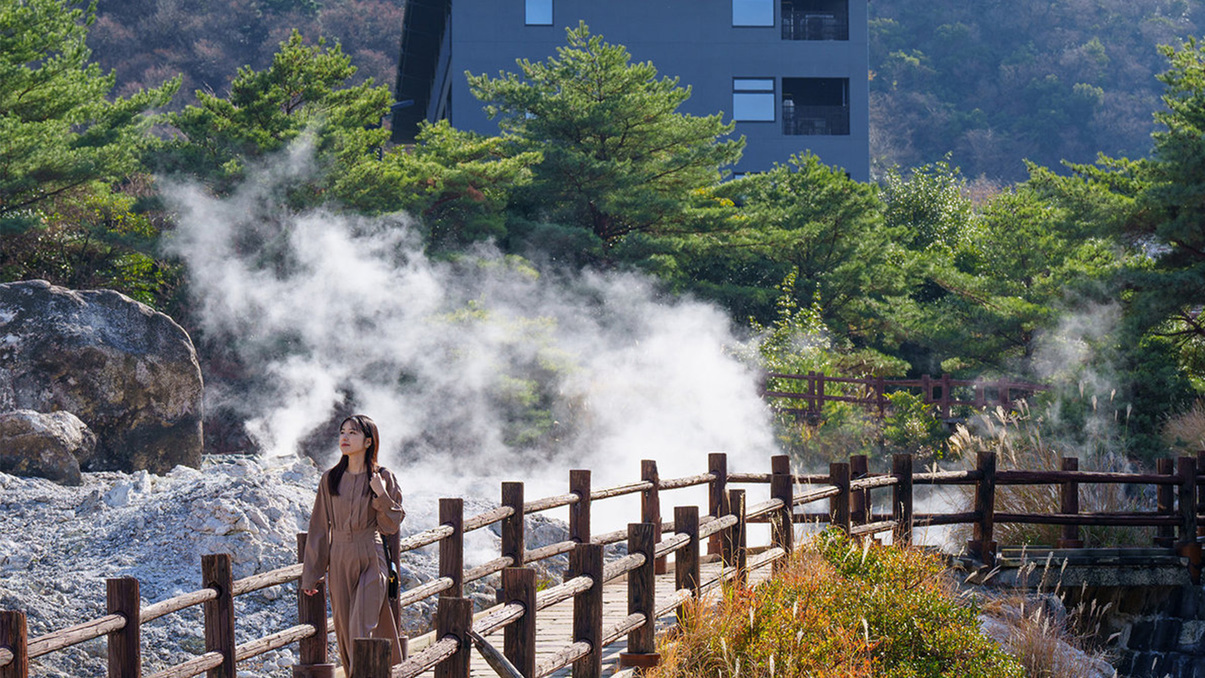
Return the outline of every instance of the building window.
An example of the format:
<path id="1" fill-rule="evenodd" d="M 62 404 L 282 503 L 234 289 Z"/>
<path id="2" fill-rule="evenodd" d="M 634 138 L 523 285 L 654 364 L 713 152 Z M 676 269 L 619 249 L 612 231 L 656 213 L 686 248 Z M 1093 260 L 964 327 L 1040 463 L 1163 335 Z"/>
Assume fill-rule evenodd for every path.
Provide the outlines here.
<path id="1" fill-rule="evenodd" d="M 774 0 L 732 0 L 732 20 L 733 26 L 774 26 Z"/>
<path id="2" fill-rule="evenodd" d="M 525 0 L 525 25 L 553 25 L 553 0 Z"/>
<path id="3" fill-rule="evenodd" d="M 785 135 L 850 135 L 849 78 L 782 78 L 783 98 L 783 129 Z"/>
<path id="4" fill-rule="evenodd" d="M 782 39 L 787 40 L 849 40 L 849 0 L 781 0 L 782 24 Z"/>
<path id="5" fill-rule="evenodd" d="M 747 122 L 766 121 L 771 122 L 775 120 L 775 80 L 771 78 L 733 78 L 733 120 Z"/>

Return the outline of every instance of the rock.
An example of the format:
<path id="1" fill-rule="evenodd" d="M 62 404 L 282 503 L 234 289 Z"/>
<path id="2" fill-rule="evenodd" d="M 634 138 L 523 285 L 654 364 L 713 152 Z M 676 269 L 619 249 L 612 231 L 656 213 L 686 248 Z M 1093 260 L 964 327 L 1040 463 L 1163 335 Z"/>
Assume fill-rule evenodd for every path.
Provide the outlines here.
<path id="1" fill-rule="evenodd" d="M 73 291 L 36 280 L 0 284 L 0 411 L 27 409 L 43 412 L 68 411 L 84 422 L 96 434 L 95 456 L 80 466 L 86 471 L 145 469 L 163 474 L 177 465 L 200 466 L 202 450 L 202 379 L 196 352 L 186 332 L 169 317 L 114 291 Z"/>
<path id="2" fill-rule="evenodd" d="M 0 414 L 0 471 L 15 475 L 39 477 L 66 484 L 77 485 L 81 483 L 80 467 L 92 458 L 96 445 L 96 436 L 79 418 L 68 412 L 41 413 L 30 410 L 18 410 Z"/>

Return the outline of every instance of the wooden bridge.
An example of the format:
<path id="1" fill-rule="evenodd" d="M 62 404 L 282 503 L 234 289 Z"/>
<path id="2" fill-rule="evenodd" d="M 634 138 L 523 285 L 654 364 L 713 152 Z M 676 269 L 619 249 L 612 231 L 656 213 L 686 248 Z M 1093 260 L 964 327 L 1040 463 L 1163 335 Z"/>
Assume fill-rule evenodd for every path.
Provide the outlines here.
<path id="1" fill-rule="evenodd" d="M 998 470 L 995 454 L 981 453 L 973 470 L 915 473 L 911 455 L 895 455 L 889 472 L 871 473 L 864 455 L 831 465 L 827 474 L 793 474 L 786 456 L 773 457 L 770 473 L 729 473 L 725 454 L 710 454 L 705 474 L 661 480 L 654 461 L 642 461 L 640 481 L 605 489 L 592 489 L 589 470 L 571 470 L 567 493 L 526 502 L 522 482 L 503 483 L 499 507 L 465 519 L 462 498 L 440 499 L 439 526 L 394 542 L 399 553 L 438 543 L 439 577 L 400 594 L 398 608 L 439 595 L 432 633 L 411 640 L 406 660 L 389 667 L 387 640 L 357 640 L 356 678 L 413 678 L 432 670 L 438 678 L 466 678 L 472 674 L 474 636 L 491 638 L 522 677 L 541 678 L 571 669 L 576 678 L 594 678 L 602 674 L 604 658 L 616 657 L 620 666 L 644 667 L 657 662 L 657 622 L 671 623 L 682 604 L 724 584 L 751 585 L 779 565 L 794 548 L 795 523 L 829 524 L 861 539 L 889 532 L 894 543 L 910 545 L 915 527 L 960 524 L 973 525 L 967 555 L 986 568 L 996 561 L 995 523 L 1043 523 L 1063 526 L 1059 546 L 1082 546 L 1077 530 L 1084 525 L 1154 527 L 1156 546 L 1186 562 L 1193 577 L 1199 576 L 1201 557 L 1197 528 L 1205 454 L 1161 462 L 1155 474 L 1080 472 L 1075 458 L 1066 458 L 1060 471 Z M 107 579 L 107 613 L 96 619 L 30 639 L 22 611 L 0 612 L 0 678 L 28 678 L 32 659 L 103 636 L 108 638 L 108 677 L 141 677 L 140 625 L 199 604 L 204 610 L 204 654 L 152 674 L 151 678 L 182 678 L 204 673 L 211 678 L 234 678 L 241 662 L 282 647 L 298 645 L 299 662 L 293 666 L 294 678 L 316 678 L 336 675 L 328 656 L 326 595 L 298 596 L 298 624 L 264 637 L 235 644 L 235 596 L 292 583 L 301 575 L 299 563 L 234 581 L 228 554 L 203 556 L 201 589 L 142 607 L 136 578 Z M 1154 485 L 1158 497 L 1153 511 L 1088 515 L 1079 511 L 1079 486 L 1096 483 Z M 1057 512 L 1026 514 L 995 511 L 996 489 L 1007 485 L 1057 485 L 1062 499 Z M 926 514 L 913 512 L 913 488 L 920 485 L 973 485 L 975 499 L 967 512 Z M 568 506 L 570 530 L 566 541 L 528 550 L 524 538 L 525 515 Z M 639 493 L 640 516 L 624 530 L 593 535 L 590 516 L 596 502 Z M 500 523 L 500 557 L 466 569 L 463 546 L 464 533 Z M 538 592 L 532 562 L 567 553 L 571 564 L 562 583 Z M 463 585 L 499 573 L 498 604 L 475 615 Z M 708 506 L 675 506 L 670 522 L 662 518 L 662 496 L 679 488 L 708 487 Z M 750 523 L 769 523 L 768 543 L 752 547 L 746 542 Z M 626 542 L 626 555 L 604 562 L 604 546 Z M 749 506 L 746 493 L 766 498 Z M 807 511 L 816 502 L 825 502 L 825 511 Z M 890 510 L 876 513 L 875 496 Z M 666 559 L 673 556 L 672 576 Z"/>

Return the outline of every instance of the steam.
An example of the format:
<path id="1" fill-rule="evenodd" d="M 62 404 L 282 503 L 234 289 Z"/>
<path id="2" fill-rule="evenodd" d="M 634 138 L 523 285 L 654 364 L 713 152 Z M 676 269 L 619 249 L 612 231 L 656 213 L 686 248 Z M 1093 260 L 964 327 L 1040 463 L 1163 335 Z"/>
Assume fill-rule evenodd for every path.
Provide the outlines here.
<path id="1" fill-rule="evenodd" d="M 253 392 L 243 392 L 214 373 L 206 374 L 211 406 L 231 408 L 245 415 L 246 429 L 263 455 L 295 456 L 307 438 L 334 419 L 354 411 L 370 414 L 381 428 L 382 462 L 402 472 L 407 483 L 438 482 L 441 490 L 496 496 L 498 480 L 528 479 L 539 490 L 565 491 L 566 468 L 592 468 L 596 487 L 636 480 L 641 458 L 657 459 L 663 477 L 705 472 L 707 451 L 728 451 L 733 470 L 764 470 L 774 446 L 769 416 L 756 390 L 756 375 L 729 353 L 737 339 L 721 310 L 695 301 L 661 299 L 648 279 L 622 274 L 543 275 L 526 262 L 484 247 L 448 262 L 426 258 L 415 228 L 406 216 L 367 220 L 322 210 L 294 214 L 281 205 L 282 188 L 310 172 L 307 148 L 296 147 L 286 162 L 259 170 L 228 199 L 216 199 L 195 185 L 174 185 L 167 191 L 179 223 L 169 248 L 186 263 L 205 341 L 217 342 L 258 376 Z"/>

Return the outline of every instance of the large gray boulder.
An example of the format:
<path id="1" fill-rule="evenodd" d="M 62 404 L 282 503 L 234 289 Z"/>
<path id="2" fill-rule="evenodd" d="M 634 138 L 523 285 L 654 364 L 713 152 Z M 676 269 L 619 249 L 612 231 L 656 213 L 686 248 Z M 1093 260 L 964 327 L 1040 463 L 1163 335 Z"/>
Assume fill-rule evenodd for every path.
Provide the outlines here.
<path id="1" fill-rule="evenodd" d="M 60 411 L 47 414 L 28 410 L 19 410 L 0 414 L 0 471 L 14 475 L 40 477 L 68 485 L 79 485 L 81 481 L 81 465 L 91 460 L 95 450 L 96 436 L 79 418 L 68 412 Z"/>
<path id="2" fill-rule="evenodd" d="M 37 280 L 0 284 L 0 412 L 25 409 L 41 412 L 70 411 L 97 435 L 95 454 L 83 470 L 147 470 L 161 474 L 181 464 L 199 468 L 202 451 L 202 379 L 196 352 L 186 332 L 169 317 L 114 291 L 73 291 Z"/>

